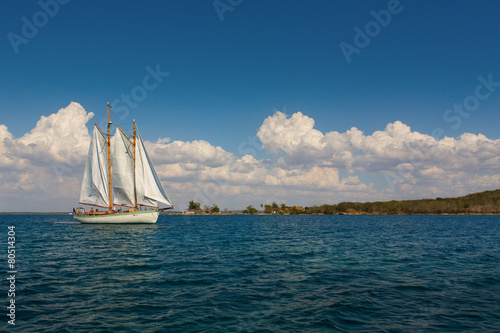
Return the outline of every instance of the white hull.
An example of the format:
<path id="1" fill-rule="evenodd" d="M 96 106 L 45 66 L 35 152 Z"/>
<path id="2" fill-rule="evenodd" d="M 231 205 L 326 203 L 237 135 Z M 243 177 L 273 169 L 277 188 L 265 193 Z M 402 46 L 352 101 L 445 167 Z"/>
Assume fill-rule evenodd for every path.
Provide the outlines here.
<path id="1" fill-rule="evenodd" d="M 89 224 L 93 223 L 98 224 L 124 224 L 143 223 L 147 223 L 152 224 L 156 223 L 159 215 L 159 211 L 155 209 L 153 210 L 131 212 L 127 212 L 111 214 L 99 215 L 74 215 L 75 220 L 79 221 L 81 223 Z"/>

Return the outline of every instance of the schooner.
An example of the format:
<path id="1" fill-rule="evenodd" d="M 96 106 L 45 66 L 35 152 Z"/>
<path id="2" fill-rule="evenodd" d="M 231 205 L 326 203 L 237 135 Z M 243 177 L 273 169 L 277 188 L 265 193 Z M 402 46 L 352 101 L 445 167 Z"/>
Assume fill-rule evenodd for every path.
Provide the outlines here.
<path id="1" fill-rule="evenodd" d="M 82 223 L 156 223 L 160 212 L 174 208 L 158 176 L 145 148 L 144 143 L 133 120 L 133 140 L 130 139 L 118 125 L 112 141 L 110 132 L 111 122 L 109 116 L 110 106 L 108 102 L 107 107 L 108 118 L 107 133 L 106 137 L 95 123 L 88 152 L 81 190 L 79 203 L 92 206 L 89 212 L 84 208 L 73 209 L 73 215 L 76 220 Z M 159 208 L 159 203 L 168 205 L 164 208 Z M 110 146 L 113 140 L 113 147 Z"/>

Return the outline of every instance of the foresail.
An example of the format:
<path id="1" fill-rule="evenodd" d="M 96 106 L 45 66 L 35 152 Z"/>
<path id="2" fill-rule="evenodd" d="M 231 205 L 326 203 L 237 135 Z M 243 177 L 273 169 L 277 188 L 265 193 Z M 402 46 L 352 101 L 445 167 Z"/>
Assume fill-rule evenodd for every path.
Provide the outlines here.
<path id="1" fill-rule="evenodd" d="M 108 207 L 109 205 L 108 166 L 108 148 L 106 139 L 95 124 L 93 131 L 88 153 L 80 195 L 80 202 L 86 204 Z"/>
<path id="2" fill-rule="evenodd" d="M 134 164 L 133 160 L 134 149 L 133 144 L 118 126 L 117 131 L 113 138 L 112 161 L 112 183 L 114 196 L 113 201 L 114 204 L 134 207 L 135 203 L 134 184 Z"/>
<path id="3" fill-rule="evenodd" d="M 172 206 L 172 204 L 163 186 L 147 153 L 142 138 L 137 130 L 136 155 L 136 176 L 137 196 L 138 204 L 156 206 L 158 201 L 159 202 Z"/>

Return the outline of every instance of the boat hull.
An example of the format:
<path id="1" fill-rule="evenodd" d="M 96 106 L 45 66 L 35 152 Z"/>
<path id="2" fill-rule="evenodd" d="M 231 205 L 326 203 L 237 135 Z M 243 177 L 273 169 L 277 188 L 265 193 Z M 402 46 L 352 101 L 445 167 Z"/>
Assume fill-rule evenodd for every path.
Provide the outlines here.
<path id="1" fill-rule="evenodd" d="M 152 224 L 156 223 L 159 215 L 159 210 L 155 209 L 154 210 L 127 212 L 99 215 L 73 215 L 74 219 L 84 224 Z"/>

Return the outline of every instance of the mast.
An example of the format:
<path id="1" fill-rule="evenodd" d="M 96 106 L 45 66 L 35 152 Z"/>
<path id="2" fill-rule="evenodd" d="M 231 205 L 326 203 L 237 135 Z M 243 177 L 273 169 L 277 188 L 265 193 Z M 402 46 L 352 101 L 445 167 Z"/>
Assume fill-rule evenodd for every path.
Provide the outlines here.
<path id="1" fill-rule="evenodd" d="M 134 192 L 135 206 L 136 211 L 138 207 L 137 200 L 137 195 L 136 176 L 136 133 L 136 128 L 135 119 L 133 119 L 133 138 L 134 152 L 133 156 L 134 168 Z"/>
<path id="2" fill-rule="evenodd" d="M 108 155 L 108 168 L 109 188 L 109 210 L 111 213 L 113 205 L 112 198 L 112 191 L 111 162 L 111 158 L 110 137 L 110 127 L 112 123 L 110 120 L 109 110 L 111 107 L 107 101 L 107 120 L 108 118 L 107 135 Z"/>

